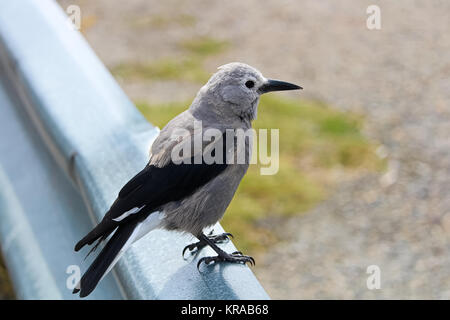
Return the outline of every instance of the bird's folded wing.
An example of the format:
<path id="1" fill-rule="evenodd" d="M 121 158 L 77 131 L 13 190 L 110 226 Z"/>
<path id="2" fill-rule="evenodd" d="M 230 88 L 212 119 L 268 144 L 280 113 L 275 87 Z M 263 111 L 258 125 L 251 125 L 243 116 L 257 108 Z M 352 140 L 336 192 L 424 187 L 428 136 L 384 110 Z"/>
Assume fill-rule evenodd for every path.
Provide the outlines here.
<path id="1" fill-rule="evenodd" d="M 193 155 L 187 163 L 176 164 L 171 160 L 162 167 L 160 167 L 150 161 L 145 168 L 130 180 L 121 190 L 118 197 L 107 214 L 109 219 L 116 219 L 125 213 L 136 208 L 134 214 L 140 210 L 136 210 L 145 206 L 145 212 L 156 209 L 166 203 L 182 199 L 192 193 L 206 183 L 220 174 L 227 166 L 225 159 L 209 164 L 203 162 L 196 165 L 194 157 Z M 224 158 L 226 153 L 226 142 L 221 140 L 221 145 Z"/>

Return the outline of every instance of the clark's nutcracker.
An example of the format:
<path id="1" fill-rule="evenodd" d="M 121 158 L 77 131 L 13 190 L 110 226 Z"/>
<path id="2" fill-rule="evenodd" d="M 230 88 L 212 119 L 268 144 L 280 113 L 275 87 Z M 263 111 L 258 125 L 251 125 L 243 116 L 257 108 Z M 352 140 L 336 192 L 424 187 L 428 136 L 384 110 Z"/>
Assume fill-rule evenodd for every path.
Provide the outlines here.
<path id="1" fill-rule="evenodd" d="M 205 257 L 199 260 L 197 267 L 203 262 L 207 264 L 214 262 L 254 263 L 254 259 L 239 252 L 228 253 L 220 249 L 216 244 L 227 239 L 232 234 L 206 235 L 202 231 L 217 223 L 221 219 L 249 165 L 251 144 L 247 141 L 243 144 L 236 143 L 236 135 L 229 135 L 230 130 L 251 130 L 251 121 L 255 119 L 260 95 L 272 91 L 302 89 L 299 86 L 282 81 L 266 79 L 257 69 L 242 63 L 230 63 L 221 67 L 200 90 L 189 108 L 170 121 L 161 131 L 151 147 L 149 161 L 145 168 L 131 179 L 120 191 L 117 198 L 100 223 L 75 245 L 75 252 L 97 241 L 92 251 L 112 234 L 111 238 L 80 280 L 74 291 L 84 297 L 91 293 L 102 278 L 109 272 L 120 257 L 132 244 L 150 231 L 159 228 L 189 233 L 197 237 L 200 241 L 185 247 L 191 251 L 198 250 L 208 245 L 218 254 L 213 257 Z M 213 157 L 217 151 L 219 160 L 212 163 L 197 160 L 198 151 L 184 154 L 186 148 L 179 153 L 182 161 L 174 161 L 174 149 L 185 143 L 190 147 L 197 134 L 195 130 L 196 123 L 201 123 L 202 130 L 213 129 L 222 136 L 217 139 L 201 142 L 201 151 L 213 147 Z M 240 163 L 235 156 L 245 149 L 245 160 Z M 222 145 L 217 148 L 219 141 Z"/>

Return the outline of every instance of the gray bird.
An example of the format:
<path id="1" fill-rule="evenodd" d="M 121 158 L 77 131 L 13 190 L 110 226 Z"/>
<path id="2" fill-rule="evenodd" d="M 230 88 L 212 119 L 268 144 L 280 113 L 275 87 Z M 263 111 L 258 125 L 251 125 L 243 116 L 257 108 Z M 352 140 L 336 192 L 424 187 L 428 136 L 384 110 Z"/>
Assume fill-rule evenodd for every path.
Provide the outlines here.
<path id="1" fill-rule="evenodd" d="M 192 234 L 200 240 L 188 246 L 183 250 L 199 250 L 208 244 L 218 255 L 199 259 L 197 267 L 203 262 L 207 264 L 214 262 L 254 263 L 254 259 L 239 252 L 228 253 L 219 248 L 216 244 L 227 239 L 232 234 L 205 235 L 203 231 L 220 220 L 232 199 L 239 184 L 248 169 L 252 143 L 247 138 L 244 143 L 237 143 L 237 137 L 233 132 L 251 129 L 251 123 L 256 117 L 260 95 L 272 91 L 303 89 L 296 85 L 282 81 L 266 79 L 257 69 L 242 63 L 229 63 L 220 68 L 199 91 L 189 108 L 171 120 L 161 131 L 151 147 L 149 161 L 145 168 L 131 179 L 120 191 L 117 198 L 100 223 L 75 245 L 75 251 L 79 251 L 86 244 L 90 245 L 97 241 L 91 252 L 103 241 L 113 234 L 102 250 L 80 280 L 73 293 L 80 293 L 80 297 L 85 297 L 93 291 L 100 280 L 109 272 L 120 257 L 133 243 L 152 230 L 159 228 Z M 199 123 L 201 132 L 212 131 L 216 133 L 215 139 L 202 139 L 200 149 L 195 147 L 195 140 L 198 135 Z M 210 164 L 202 160 L 201 153 L 210 150 L 216 161 Z M 239 162 L 236 155 L 244 151 L 244 161 Z M 187 147 L 179 153 L 173 151 L 182 146 Z M 174 155 L 178 154 L 181 161 L 174 161 Z"/>

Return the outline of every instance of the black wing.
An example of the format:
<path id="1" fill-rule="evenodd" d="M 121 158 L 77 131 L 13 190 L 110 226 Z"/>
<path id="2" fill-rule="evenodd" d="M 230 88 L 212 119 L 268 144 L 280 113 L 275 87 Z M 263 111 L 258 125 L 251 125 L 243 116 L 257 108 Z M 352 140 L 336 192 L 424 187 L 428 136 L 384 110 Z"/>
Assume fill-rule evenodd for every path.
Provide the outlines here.
<path id="1" fill-rule="evenodd" d="M 108 213 L 108 218 L 112 219 L 117 218 L 125 212 L 136 207 L 140 208 L 145 205 L 147 210 L 154 210 L 166 203 L 182 199 L 191 194 L 200 187 L 218 175 L 226 168 L 227 164 L 175 164 L 171 161 L 169 164 L 161 168 L 152 165 L 148 165 L 122 188 L 117 199 L 111 208 Z"/>
<path id="2" fill-rule="evenodd" d="M 228 165 L 225 160 L 221 163 L 205 164 L 194 164 L 194 159 L 191 157 L 191 164 L 177 164 L 170 162 L 165 166 L 161 168 L 153 165 L 148 165 L 140 172 L 131 179 L 120 191 L 118 197 L 100 223 L 75 246 L 76 252 L 86 244 L 91 244 L 99 238 L 104 239 L 119 225 L 127 222 L 131 219 L 145 218 L 144 214 L 153 212 L 162 205 L 172 201 L 180 200 L 189 195 L 225 170 Z M 117 221 L 120 216 L 134 208 L 142 208 L 138 214 L 131 215 L 123 220 Z M 226 153 L 226 143 L 224 143 L 224 158 Z"/>

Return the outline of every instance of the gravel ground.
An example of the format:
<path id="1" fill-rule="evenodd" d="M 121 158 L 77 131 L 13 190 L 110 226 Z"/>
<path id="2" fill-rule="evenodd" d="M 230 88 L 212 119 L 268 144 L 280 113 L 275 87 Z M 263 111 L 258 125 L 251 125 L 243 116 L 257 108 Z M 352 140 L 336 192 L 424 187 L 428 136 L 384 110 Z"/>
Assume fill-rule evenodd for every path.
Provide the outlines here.
<path id="1" fill-rule="evenodd" d="M 109 68 L 123 62 L 155 60 L 162 57 L 182 55 L 174 44 L 194 36 L 207 35 L 230 41 L 230 49 L 205 61 L 205 67 L 212 72 L 218 65 L 231 61 L 242 61 L 258 67 L 264 74 L 298 83 L 305 87 L 303 96 L 323 100 L 341 109 L 359 112 L 367 118 L 366 135 L 384 144 L 379 153 L 389 158 L 389 170 L 382 176 L 366 175 L 342 183 L 328 200 L 309 213 L 277 225 L 284 240 L 259 260 L 255 272 L 272 298 L 302 299 L 307 298 L 367 299 L 412 298 L 450 298 L 450 197 L 446 194 L 450 187 L 450 34 L 450 3 L 446 1 L 381 1 L 346 1 L 316 0 L 250 1 L 156 1 L 132 0 L 112 6 L 110 1 L 60 1 L 64 7 L 71 3 L 79 3 L 84 17 L 86 38 Z M 144 99 L 152 101 L 178 100 L 193 97 L 199 85 L 170 82 L 148 84 L 130 81 L 121 83 L 125 90 L 133 99 Z M 142 27 L 148 14 L 170 17 L 193 16 L 195 23 L 185 25 L 175 18 L 157 27 Z M 381 8 L 382 30 L 367 30 L 366 25 L 366 7 L 375 3 Z M 381 272 L 381 290 L 369 290 L 366 286 L 368 265 L 379 265 Z"/>

